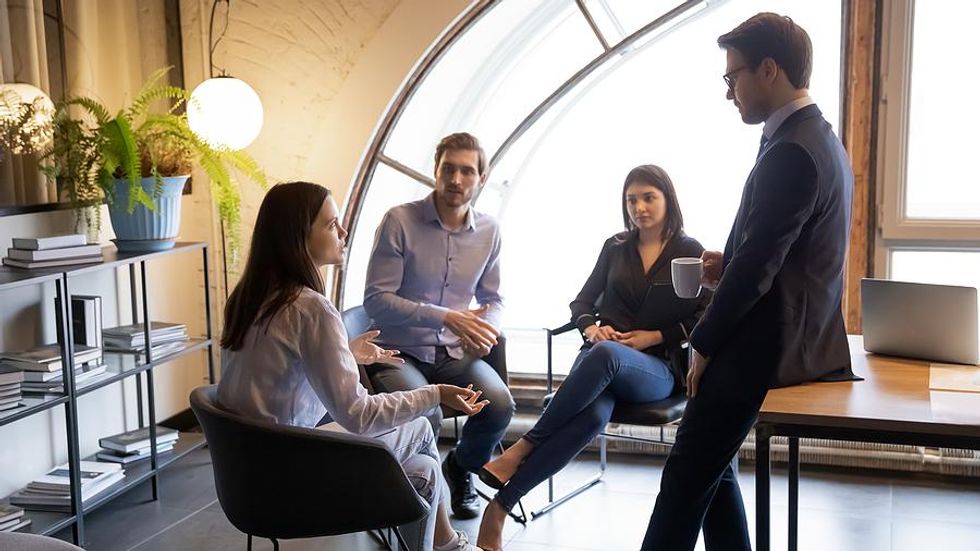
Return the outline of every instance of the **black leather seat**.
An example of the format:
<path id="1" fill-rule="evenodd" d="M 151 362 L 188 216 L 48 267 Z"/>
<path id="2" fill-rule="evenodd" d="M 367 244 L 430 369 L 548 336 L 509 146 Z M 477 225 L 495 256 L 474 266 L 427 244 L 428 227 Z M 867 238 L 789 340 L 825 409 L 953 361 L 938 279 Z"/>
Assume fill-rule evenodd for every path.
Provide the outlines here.
<path id="1" fill-rule="evenodd" d="M 614 423 L 648 426 L 658 426 L 673 423 L 682 417 L 687 404 L 687 397 L 681 393 L 677 393 L 663 400 L 652 402 L 631 404 L 623 403 L 616 403 L 610 421 Z M 555 393 L 550 393 L 544 397 L 542 406 L 546 409 Z"/>
<path id="2" fill-rule="evenodd" d="M 392 528 L 400 544 L 407 549 L 397 527 L 423 518 L 429 511 L 429 505 L 418 495 L 390 450 L 377 439 L 350 434 L 282 425 L 249 419 L 224 410 L 217 405 L 217 385 L 195 388 L 190 397 L 191 407 L 204 431 L 212 461 L 215 484 L 220 505 L 231 523 L 247 535 L 248 550 L 253 536 L 271 539 L 278 551 L 278 539 L 307 538 Z"/>

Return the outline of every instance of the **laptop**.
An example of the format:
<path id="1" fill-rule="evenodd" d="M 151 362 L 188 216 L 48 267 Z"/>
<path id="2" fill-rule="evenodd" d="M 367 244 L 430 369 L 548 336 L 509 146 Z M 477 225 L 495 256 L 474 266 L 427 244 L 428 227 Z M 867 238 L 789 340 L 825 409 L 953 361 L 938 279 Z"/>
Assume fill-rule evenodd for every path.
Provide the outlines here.
<path id="1" fill-rule="evenodd" d="M 978 328 L 977 289 L 970 287 L 925 284 L 866 278 L 861 281 L 864 346 L 866 351 L 885 355 L 913 358 L 938 362 L 976 365 L 978 361 Z"/>

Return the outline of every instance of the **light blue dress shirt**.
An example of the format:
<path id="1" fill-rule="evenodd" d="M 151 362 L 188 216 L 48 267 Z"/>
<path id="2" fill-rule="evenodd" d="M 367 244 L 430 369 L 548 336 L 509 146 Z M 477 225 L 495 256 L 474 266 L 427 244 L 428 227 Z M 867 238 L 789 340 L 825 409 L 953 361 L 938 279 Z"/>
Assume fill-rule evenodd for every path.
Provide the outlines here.
<path id="1" fill-rule="evenodd" d="M 484 319 L 499 328 L 503 302 L 499 293 L 500 273 L 499 257 L 501 242 L 499 227 L 493 218 L 470 208 L 465 223 L 457 230 L 448 230 L 440 221 L 434 202 L 434 193 L 424 199 L 394 207 L 387 212 L 378 229 L 367 271 L 364 307 L 381 333 L 377 342 L 386 348 L 397 349 L 424 362 L 434 363 L 436 346 L 445 346 L 449 355 L 456 359 L 464 357 L 459 338 L 442 326 L 448 310 L 466 310 L 472 307 L 473 300 L 489 307 Z"/>

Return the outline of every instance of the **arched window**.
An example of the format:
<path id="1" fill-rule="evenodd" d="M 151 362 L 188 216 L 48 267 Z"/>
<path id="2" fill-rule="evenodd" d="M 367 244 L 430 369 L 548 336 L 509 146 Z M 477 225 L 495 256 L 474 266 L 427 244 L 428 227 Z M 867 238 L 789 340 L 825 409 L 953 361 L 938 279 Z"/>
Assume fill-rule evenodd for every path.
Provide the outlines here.
<path id="1" fill-rule="evenodd" d="M 725 54 L 716 44 L 717 37 L 761 10 L 789 15 L 809 32 L 814 47 L 813 96 L 829 121 L 841 119 L 842 2 L 732 0 L 683 2 L 678 5 L 627 0 L 543 1 L 502 0 L 475 4 L 424 59 L 383 122 L 347 203 L 347 222 L 353 233 L 350 258 L 337 286 L 345 308 L 362 302 L 366 266 L 377 226 L 388 207 L 428 195 L 433 181 L 434 146 L 443 135 L 466 130 L 480 138 L 492 159 L 488 183 L 476 202 L 476 209 L 496 216 L 503 229 L 502 290 L 505 300 L 504 330 L 507 334 L 511 370 L 529 372 L 544 370 L 543 327 L 557 327 L 569 318 L 568 306 L 589 274 L 605 238 L 622 229 L 620 195 L 624 177 L 633 166 L 650 163 L 664 167 L 676 185 L 688 233 L 710 249 L 722 249 L 740 199 L 742 185 L 752 165 L 762 127 L 745 126 L 725 94 Z M 555 369 L 566 369 L 581 340 L 574 334 L 560 347 Z"/>

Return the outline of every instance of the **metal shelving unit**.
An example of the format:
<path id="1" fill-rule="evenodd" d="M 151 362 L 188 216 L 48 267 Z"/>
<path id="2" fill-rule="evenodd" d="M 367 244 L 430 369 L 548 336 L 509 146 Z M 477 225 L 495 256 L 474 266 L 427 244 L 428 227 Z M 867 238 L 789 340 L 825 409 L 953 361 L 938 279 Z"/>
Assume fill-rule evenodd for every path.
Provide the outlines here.
<path id="1" fill-rule="evenodd" d="M 156 419 L 153 374 L 155 369 L 190 353 L 206 349 L 209 381 L 213 384 L 215 377 L 211 319 L 207 245 L 199 242 L 181 242 L 170 250 L 141 254 L 119 252 L 113 247 L 103 247 L 103 259 L 100 263 L 29 271 L 0 267 L 0 293 L 19 287 L 54 283 L 61 311 L 57 331 L 61 354 L 64 388 L 62 392 L 24 397 L 20 407 L 0 413 L 0 427 L 59 406 L 65 411 L 71 488 L 69 512 L 24 511 L 32 523 L 25 531 L 49 536 L 71 526 L 75 544 L 84 543 L 84 515 L 94 510 L 143 482 L 151 481 L 153 499 L 158 499 L 158 481 L 161 470 L 206 443 L 202 434 L 182 432 L 173 450 L 157 454 L 156 449 Z M 76 388 L 72 366 L 74 354 L 70 309 L 71 281 L 79 276 L 118 267 L 129 267 L 130 297 L 133 323 L 143 323 L 146 346 L 142 355 L 104 352 L 104 360 L 110 375 L 82 388 Z M 135 377 L 138 424 L 140 428 L 150 426 L 151 458 L 124 466 L 126 475 L 124 480 L 83 504 L 81 500 L 78 404 L 78 397 L 131 377 Z M 149 288 L 147 280 L 147 261 L 164 256 L 200 251 L 203 267 L 205 310 L 205 335 L 188 339 L 182 348 L 157 358 L 152 355 L 152 341 L 147 321 L 152 319 L 149 307 Z M 141 284 L 137 288 L 137 275 Z M 147 413 L 144 419 L 144 403 Z"/>

